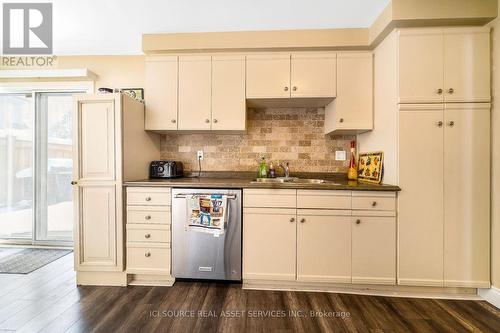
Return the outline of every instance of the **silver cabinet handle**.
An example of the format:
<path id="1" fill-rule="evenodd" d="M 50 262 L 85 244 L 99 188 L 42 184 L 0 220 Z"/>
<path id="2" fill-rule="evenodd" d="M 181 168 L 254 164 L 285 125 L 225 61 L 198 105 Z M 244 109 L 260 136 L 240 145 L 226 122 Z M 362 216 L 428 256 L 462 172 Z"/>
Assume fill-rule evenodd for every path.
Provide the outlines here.
<path id="1" fill-rule="evenodd" d="M 172 123 L 176 123 L 176 120 L 174 119 L 171 120 Z"/>
<path id="2" fill-rule="evenodd" d="M 442 127 L 443 125 L 443 121 L 439 121 L 435 124 L 439 127 Z"/>
<path id="3" fill-rule="evenodd" d="M 359 225 L 361 222 L 360 218 L 359 220 L 358 218 L 356 221 L 356 225 L 357 223 Z"/>
<path id="4" fill-rule="evenodd" d="M 454 121 L 451 121 L 447 124 L 451 127 L 453 127 L 455 125 Z"/>
<path id="5" fill-rule="evenodd" d="M 209 119 L 205 119 L 205 123 L 209 123 L 211 121 Z"/>
<path id="6" fill-rule="evenodd" d="M 152 236 L 149 234 L 145 234 L 145 238 L 148 239 Z"/>
<path id="7" fill-rule="evenodd" d="M 297 91 L 297 87 L 295 85 L 292 89 L 293 91 Z"/>
<path id="8" fill-rule="evenodd" d="M 373 201 L 371 205 L 372 207 L 376 207 L 377 206 L 377 202 L 375 201 Z"/>
<path id="9" fill-rule="evenodd" d="M 454 89 L 453 88 L 449 88 L 448 91 L 449 94 L 453 94 L 454 93 Z"/>
<path id="10" fill-rule="evenodd" d="M 339 120 L 340 123 L 343 123 L 344 121 L 343 117 L 342 119 L 341 117 Z"/>
<path id="11" fill-rule="evenodd" d="M 438 95 L 441 95 L 443 93 L 443 89 L 439 88 L 440 89 L 436 89 L 438 90 L 436 91 Z"/>
<path id="12" fill-rule="evenodd" d="M 299 221 L 302 223 L 305 223 L 306 219 L 305 221 L 305 218 L 303 218 Z"/>
<path id="13" fill-rule="evenodd" d="M 293 218 L 290 218 L 290 222 L 292 223 L 295 222 L 295 218 L 291 217 Z"/>
<path id="14" fill-rule="evenodd" d="M 79 183 L 76 181 L 71 181 L 71 185 L 76 185 Z"/>
<path id="15" fill-rule="evenodd" d="M 285 86 L 284 89 L 284 91 L 288 91 L 289 89 L 289 87 Z"/>
<path id="16" fill-rule="evenodd" d="M 146 197 L 145 200 L 147 201 L 151 201 L 151 197 Z"/>
<path id="17" fill-rule="evenodd" d="M 150 215 L 146 215 L 145 218 L 145 220 L 150 220 L 151 218 L 151 216 Z"/>
<path id="18" fill-rule="evenodd" d="M 150 252 L 146 252 L 145 255 L 145 257 L 150 257 L 151 255 L 151 253 Z"/>
<path id="19" fill-rule="evenodd" d="M 218 123 L 218 120 L 216 119 L 213 120 L 214 123 Z"/>

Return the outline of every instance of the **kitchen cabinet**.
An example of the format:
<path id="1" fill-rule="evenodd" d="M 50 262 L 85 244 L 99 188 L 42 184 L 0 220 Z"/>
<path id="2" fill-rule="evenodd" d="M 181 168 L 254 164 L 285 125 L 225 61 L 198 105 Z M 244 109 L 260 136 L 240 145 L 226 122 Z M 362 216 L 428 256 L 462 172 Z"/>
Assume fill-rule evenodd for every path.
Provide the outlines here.
<path id="1" fill-rule="evenodd" d="M 373 129 L 373 54 L 370 52 L 342 52 L 337 54 L 337 66 L 336 84 L 337 88 L 336 99 L 325 107 L 325 134 L 346 133 L 362 133 Z"/>
<path id="2" fill-rule="evenodd" d="M 459 104 L 446 104 L 444 111 L 444 241 L 444 286 L 459 287 L 485 288 L 489 287 L 490 237 L 490 105 L 485 103 L 461 103 Z"/>
<path id="3" fill-rule="evenodd" d="M 253 99 L 326 98 L 333 98 L 336 94 L 336 54 L 329 52 L 306 52 L 302 53 L 272 53 L 251 55 L 247 55 L 246 68 L 246 98 Z"/>
<path id="4" fill-rule="evenodd" d="M 179 79 L 178 83 L 179 95 L 178 130 L 211 130 L 211 117 L 212 69 L 211 56 L 179 56 Z"/>
<path id="5" fill-rule="evenodd" d="M 399 29 L 399 103 L 431 103 L 454 102 L 490 102 L 490 65 L 489 28 L 477 27 L 472 28 L 438 28 L 416 29 Z"/>
<path id="6" fill-rule="evenodd" d="M 246 128 L 246 110 L 245 87 L 245 57 L 237 55 L 230 55 L 226 56 L 212 56 L 212 83 L 211 130 L 235 130 L 244 131 Z"/>
<path id="7" fill-rule="evenodd" d="M 113 94 L 75 94 L 75 107 L 73 149 L 74 166 L 73 171 L 73 193 L 75 226 L 74 231 L 75 247 L 75 266 L 78 284 L 101 285 L 126 285 L 126 279 L 124 272 L 122 206 L 122 181 L 146 177 L 149 161 L 159 157 L 159 137 L 151 137 L 144 129 L 144 105 L 125 95 L 115 93 Z M 124 133 L 133 134 L 133 139 L 124 137 Z"/>
<path id="8" fill-rule="evenodd" d="M 396 284 L 396 221 L 394 211 L 385 212 L 383 213 L 379 211 L 375 213 L 371 212 L 367 213 L 363 211 L 355 211 L 350 219 L 350 223 L 352 223 L 352 283 L 363 284 Z"/>
<path id="9" fill-rule="evenodd" d="M 298 209 L 297 214 L 297 281 L 324 282 L 351 283 L 351 218 L 349 210 L 340 210 Z"/>
<path id="10" fill-rule="evenodd" d="M 145 121 L 145 130 L 176 130 L 178 122 L 178 56 L 158 56 L 146 58 L 145 67 L 145 87 L 146 97 L 145 102 L 146 106 Z"/>
<path id="11" fill-rule="evenodd" d="M 490 105 L 486 103 L 454 103 L 430 105 L 400 105 L 399 124 L 399 179 L 402 190 L 399 199 L 399 284 L 407 285 L 470 287 L 489 287 L 489 163 L 489 113 Z"/>
<path id="12" fill-rule="evenodd" d="M 244 208 L 243 215 L 243 279 L 278 280 L 295 280 L 296 276 L 296 210 L 283 208 Z"/>

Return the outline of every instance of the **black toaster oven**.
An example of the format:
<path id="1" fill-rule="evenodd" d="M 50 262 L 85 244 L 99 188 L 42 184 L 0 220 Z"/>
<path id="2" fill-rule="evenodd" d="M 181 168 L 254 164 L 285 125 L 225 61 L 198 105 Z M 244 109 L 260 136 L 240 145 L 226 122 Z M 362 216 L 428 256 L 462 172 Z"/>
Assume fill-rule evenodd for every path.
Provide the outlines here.
<path id="1" fill-rule="evenodd" d="M 183 177 L 183 166 L 182 162 L 176 161 L 159 160 L 150 162 L 149 175 L 150 178 L 176 178 Z"/>

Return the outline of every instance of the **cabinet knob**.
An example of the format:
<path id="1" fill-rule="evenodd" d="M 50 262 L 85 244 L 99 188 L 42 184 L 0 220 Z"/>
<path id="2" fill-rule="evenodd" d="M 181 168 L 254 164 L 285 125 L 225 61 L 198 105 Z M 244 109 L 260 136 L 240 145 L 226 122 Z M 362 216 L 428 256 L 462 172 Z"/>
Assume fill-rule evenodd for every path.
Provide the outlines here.
<path id="1" fill-rule="evenodd" d="M 218 120 L 216 119 L 213 120 L 214 123 L 218 123 Z"/>
<path id="2" fill-rule="evenodd" d="M 453 88 L 449 88 L 448 91 L 449 94 L 453 94 L 454 93 L 454 89 Z"/>
<path id="3" fill-rule="evenodd" d="M 211 121 L 209 119 L 205 119 L 205 123 L 209 123 Z"/>
<path id="4" fill-rule="evenodd" d="M 443 122 L 442 121 L 438 121 L 437 123 L 436 121 L 436 125 L 439 127 L 442 127 L 443 126 Z"/>
<path id="5" fill-rule="evenodd" d="M 340 123 L 343 123 L 344 121 L 343 117 L 342 119 L 341 117 L 339 120 Z"/>
<path id="6" fill-rule="evenodd" d="M 150 220 L 151 218 L 151 216 L 150 215 L 146 215 L 145 218 L 146 220 Z"/>
<path id="7" fill-rule="evenodd" d="M 76 181 L 71 181 L 71 185 L 76 185 L 79 183 Z"/>
<path id="8" fill-rule="evenodd" d="M 292 223 L 295 222 L 295 218 L 291 217 L 293 218 L 290 218 L 290 222 Z"/>
<path id="9" fill-rule="evenodd" d="M 284 91 L 288 91 L 289 89 L 289 87 L 285 86 L 284 89 Z"/>
<path id="10" fill-rule="evenodd" d="M 441 95 L 443 93 L 443 89 L 439 88 L 440 89 L 437 89 L 436 93 L 437 91 L 437 94 Z"/>
<path id="11" fill-rule="evenodd" d="M 372 207 L 376 207 L 377 206 L 377 202 L 375 201 L 373 201 L 371 205 Z"/>
<path id="12" fill-rule="evenodd" d="M 150 257 L 151 255 L 151 253 L 150 252 L 146 252 L 145 255 L 145 257 Z"/>
<path id="13" fill-rule="evenodd" d="M 447 124 L 451 127 L 453 127 L 455 125 L 454 121 L 451 121 Z"/>
<path id="14" fill-rule="evenodd" d="M 305 223 L 306 219 L 305 221 L 305 218 L 303 218 L 299 221 L 302 223 Z"/>
<path id="15" fill-rule="evenodd" d="M 361 222 L 360 218 L 359 220 L 358 218 L 355 223 L 359 225 Z"/>
<path id="16" fill-rule="evenodd" d="M 294 91 L 298 90 L 297 89 L 297 87 L 295 86 L 291 89 Z"/>
<path id="17" fill-rule="evenodd" d="M 176 123 L 176 120 L 174 119 L 171 120 L 172 123 Z"/>
<path id="18" fill-rule="evenodd" d="M 149 234 L 145 234 L 144 238 L 145 237 L 147 239 L 148 239 L 152 236 Z"/>
<path id="19" fill-rule="evenodd" d="M 147 197 L 146 196 L 145 201 L 151 201 L 151 197 Z"/>

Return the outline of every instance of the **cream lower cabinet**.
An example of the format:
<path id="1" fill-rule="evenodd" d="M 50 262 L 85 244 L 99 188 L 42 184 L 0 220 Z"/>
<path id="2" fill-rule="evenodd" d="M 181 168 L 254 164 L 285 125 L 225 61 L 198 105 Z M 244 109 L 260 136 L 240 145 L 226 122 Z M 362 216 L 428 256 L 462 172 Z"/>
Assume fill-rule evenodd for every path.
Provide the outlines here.
<path id="1" fill-rule="evenodd" d="M 351 215 L 349 210 L 338 210 L 298 209 L 297 214 L 297 281 L 329 282 L 346 283 L 351 283 Z"/>

